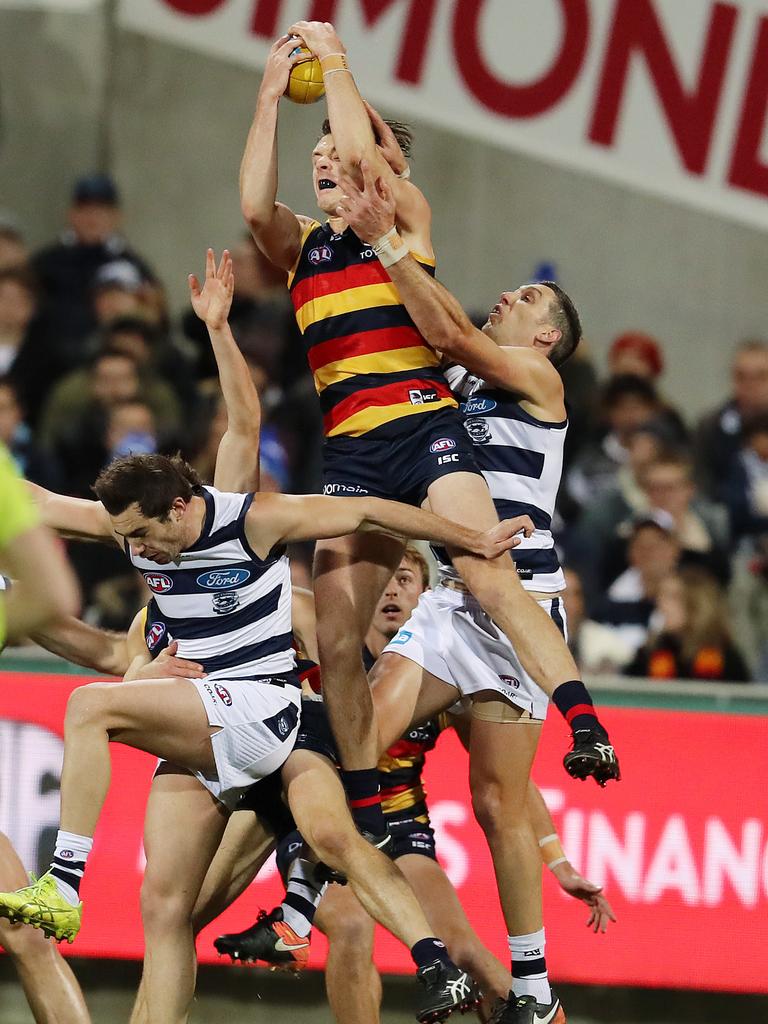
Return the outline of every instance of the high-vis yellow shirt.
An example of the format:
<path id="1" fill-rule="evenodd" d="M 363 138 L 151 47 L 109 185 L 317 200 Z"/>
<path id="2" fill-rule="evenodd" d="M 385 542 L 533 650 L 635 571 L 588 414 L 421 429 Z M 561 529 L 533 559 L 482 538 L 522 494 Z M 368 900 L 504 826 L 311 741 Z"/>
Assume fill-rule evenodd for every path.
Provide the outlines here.
<path id="1" fill-rule="evenodd" d="M 38 524 L 39 520 L 37 512 L 25 485 L 18 473 L 7 449 L 0 443 L 0 549 L 4 548 L 20 535 Z"/>

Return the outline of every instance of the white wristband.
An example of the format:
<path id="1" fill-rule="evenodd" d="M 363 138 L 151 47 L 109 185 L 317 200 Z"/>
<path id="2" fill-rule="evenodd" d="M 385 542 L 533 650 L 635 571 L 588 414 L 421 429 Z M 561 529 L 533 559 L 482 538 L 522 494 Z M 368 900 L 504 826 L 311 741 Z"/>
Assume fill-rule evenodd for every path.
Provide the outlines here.
<path id="1" fill-rule="evenodd" d="M 557 866 L 563 863 L 567 863 L 567 857 L 563 856 L 563 857 L 556 859 L 546 865 L 551 871 Z"/>
<path id="2" fill-rule="evenodd" d="M 385 269 L 390 267 L 408 255 L 408 249 L 402 239 L 399 235 L 395 226 L 383 236 L 371 246 L 375 254 Z"/>
<path id="3" fill-rule="evenodd" d="M 402 172 L 396 174 L 397 179 L 405 180 L 409 179 L 411 174 L 410 166 L 408 164 Z"/>

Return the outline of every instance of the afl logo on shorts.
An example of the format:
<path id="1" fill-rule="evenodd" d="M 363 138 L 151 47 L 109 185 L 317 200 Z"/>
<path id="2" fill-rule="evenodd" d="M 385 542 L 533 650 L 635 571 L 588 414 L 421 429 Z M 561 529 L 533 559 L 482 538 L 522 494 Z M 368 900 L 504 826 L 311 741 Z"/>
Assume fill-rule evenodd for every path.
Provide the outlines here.
<path id="1" fill-rule="evenodd" d="M 220 684 L 214 684 L 214 690 L 225 706 L 229 707 L 233 704 L 232 698 L 228 690 Z"/>
<path id="2" fill-rule="evenodd" d="M 333 255 L 330 247 L 326 245 L 322 245 L 309 251 L 307 258 L 312 265 L 317 265 L 322 262 L 332 261 Z"/>
<path id="3" fill-rule="evenodd" d="M 249 570 L 243 569 L 230 569 L 228 570 L 215 570 L 204 573 L 197 577 L 197 583 L 202 587 L 209 590 L 223 590 L 238 586 L 248 580 L 251 574 Z"/>
<path id="4" fill-rule="evenodd" d="M 153 651 L 164 637 L 166 630 L 165 624 L 160 622 L 155 622 L 147 632 L 145 640 L 148 651 Z"/>
<path id="5" fill-rule="evenodd" d="M 446 452 L 456 447 L 456 442 L 449 438 L 441 438 L 431 443 L 429 451 L 434 454 Z"/>
<path id="6" fill-rule="evenodd" d="M 473 443 L 478 445 L 487 444 L 491 439 L 491 430 L 486 420 L 481 418 L 475 419 L 468 419 L 464 425 Z"/>
<path id="7" fill-rule="evenodd" d="M 162 594 L 171 590 L 173 586 L 173 580 L 168 575 L 161 573 L 147 573 L 143 573 L 146 582 L 149 589 L 155 593 Z"/>

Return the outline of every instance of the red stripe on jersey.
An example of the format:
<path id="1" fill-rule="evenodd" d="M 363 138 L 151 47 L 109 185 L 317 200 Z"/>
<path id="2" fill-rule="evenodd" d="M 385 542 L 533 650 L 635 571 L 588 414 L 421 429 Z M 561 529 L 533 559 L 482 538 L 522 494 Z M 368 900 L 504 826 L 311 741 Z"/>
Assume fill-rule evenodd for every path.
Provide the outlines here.
<path id="1" fill-rule="evenodd" d="M 375 388 L 365 388 L 341 400 L 323 417 L 324 429 L 326 434 L 355 414 L 370 407 L 383 407 L 409 401 L 409 389 L 423 388 L 435 392 L 439 398 L 452 398 L 452 394 L 447 385 L 432 380 L 424 381 L 416 377 L 405 382 L 399 382 Z"/>
<path id="2" fill-rule="evenodd" d="M 402 327 L 386 327 L 368 331 L 359 332 L 319 343 L 311 347 L 308 352 L 308 359 L 311 370 L 315 372 L 327 364 L 351 357 L 417 346 L 424 346 L 424 340 L 415 327 L 406 326 Z"/>
<path id="3" fill-rule="evenodd" d="M 567 711 L 566 716 L 566 721 L 570 724 L 575 716 L 584 714 L 596 717 L 594 706 L 590 704 L 579 704 L 581 705 L 576 705 Z"/>
<path id="4" fill-rule="evenodd" d="M 379 284 L 392 284 L 391 280 L 378 260 L 374 260 L 364 263 L 351 265 L 336 271 L 316 273 L 295 283 L 290 292 L 294 307 L 297 311 L 307 302 L 315 298 L 335 294 L 353 288 Z"/>
<path id="5" fill-rule="evenodd" d="M 420 778 L 416 778 L 413 782 L 406 784 L 395 786 L 391 786 L 382 785 L 380 795 L 382 798 L 389 797 L 414 789 L 416 786 L 421 784 Z"/>
<path id="6" fill-rule="evenodd" d="M 374 796 L 353 800 L 349 800 L 349 805 L 351 809 L 357 809 L 369 806 L 372 806 L 381 802 L 381 794 L 379 792 Z"/>

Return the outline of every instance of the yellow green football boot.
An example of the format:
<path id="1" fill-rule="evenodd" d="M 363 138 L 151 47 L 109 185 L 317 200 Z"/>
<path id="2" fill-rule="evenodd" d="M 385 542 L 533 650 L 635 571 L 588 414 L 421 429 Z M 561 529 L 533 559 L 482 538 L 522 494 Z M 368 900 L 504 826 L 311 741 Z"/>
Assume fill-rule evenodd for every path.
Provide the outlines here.
<path id="1" fill-rule="evenodd" d="M 48 937 L 52 937 L 59 941 L 66 939 L 69 943 L 73 942 L 81 927 L 82 909 L 82 901 L 73 907 L 60 893 L 53 875 L 48 872 L 28 886 L 13 892 L 0 893 L 0 917 L 6 918 L 12 922 L 26 924 L 39 929 Z"/>

